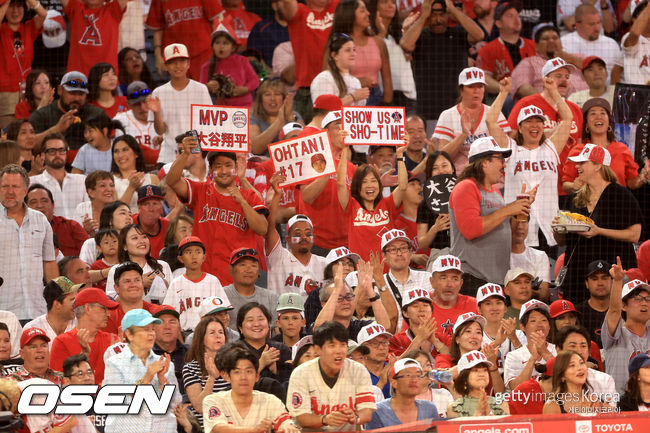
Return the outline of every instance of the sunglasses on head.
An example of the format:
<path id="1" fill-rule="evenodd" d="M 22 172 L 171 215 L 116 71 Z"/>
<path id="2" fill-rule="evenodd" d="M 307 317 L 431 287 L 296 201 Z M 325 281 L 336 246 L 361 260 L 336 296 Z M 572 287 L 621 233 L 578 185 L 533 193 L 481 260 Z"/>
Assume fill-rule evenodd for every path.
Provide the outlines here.
<path id="1" fill-rule="evenodd" d="M 239 251 L 233 256 L 233 260 L 235 260 L 242 257 L 251 256 L 257 256 L 257 254 L 258 254 L 256 250 L 252 248 L 248 248 L 250 249 L 244 249 Z"/>
<path id="2" fill-rule="evenodd" d="M 131 99 L 136 99 L 140 97 L 149 95 L 152 92 L 148 89 L 143 89 L 131 93 L 127 95 L 128 99 L 133 100 Z"/>
<path id="3" fill-rule="evenodd" d="M 88 85 L 88 83 L 84 81 L 78 80 L 70 80 L 63 84 L 63 85 L 73 88 L 82 89 L 86 89 Z"/>

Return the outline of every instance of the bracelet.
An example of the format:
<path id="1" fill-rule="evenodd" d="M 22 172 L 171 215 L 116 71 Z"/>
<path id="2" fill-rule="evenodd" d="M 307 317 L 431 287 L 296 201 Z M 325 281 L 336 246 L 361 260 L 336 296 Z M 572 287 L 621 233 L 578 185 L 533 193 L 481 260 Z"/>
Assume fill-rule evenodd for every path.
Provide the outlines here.
<path id="1" fill-rule="evenodd" d="M 353 99 L 353 102 L 356 102 L 357 101 L 355 97 L 352 93 L 347 94 Z"/>
<path id="2" fill-rule="evenodd" d="M 399 158 L 396 158 L 396 161 L 399 162 L 400 162 L 400 161 L 405 163 L 406 161 L 405 156 L 403 156 Z"/>
<path id="3" fill-rule="evenodd" d="M 378 294 L 377 293 L 374 297 L 370 298 L 369 297 L 369 302 L 372 302 L 370 303 L 380 300 L 380 295 Z"/>
<path id="4" fill-rule="evenodd" d="M 328 425 L 325 423 L 325 419 L 327 415 L 322 415 L 321 418 L 321 423 L 323 426 Z"/>

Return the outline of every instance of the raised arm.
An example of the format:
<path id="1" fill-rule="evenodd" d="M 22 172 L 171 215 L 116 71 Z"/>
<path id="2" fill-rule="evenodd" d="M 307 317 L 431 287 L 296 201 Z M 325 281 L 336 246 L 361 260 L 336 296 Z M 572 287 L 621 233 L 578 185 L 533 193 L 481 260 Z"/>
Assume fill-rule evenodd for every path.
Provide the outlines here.
<path id="1" fill-rule="evenodd" d="M 609 307 L 605 319 L 607 323 L 607 328 L 610 336 L 613 337 L 619 324 L 622 312 L 622 307 L 623 305 L 621 297 L 623 284 L 623 279 L 625 276 L 625 272 L 622 267 L 620 257 L 617 256 L 617 263 L 612 265 L 609 272 L 613 279 L 610 297 Z"/>
<path id="2" fill-rule="evenodd" d="M 34 10 L 36 14 L 34 18 L 34 22 L 37 29 L 41 28 L 47 16 L 47 11 L 41 4 L 38 0 L 27 0 L 27 4 L 29 8 Z M 6 4 L 10 3 L 8 0 Z M 0 17 L 0 22 L 2 19 Z"/>
<path id="3" fill-rule="evenodd" d="M 285 181 L 286 177 L 281 175 L 278 171 L 272 175 L 269 183 L 271 184 L 273 192 L 273 197 L 272 197 L 269 205 L 268 228 L 265 238 L 265 253 L 268 255 L 280 239 L 279 235 L 276 228 L 276 224 L 279 206 L 282 194 L 278 184 Z"/>
<path id="4" fill-rule="evenodd" d="M 279 0 L 278 5 L 279 9 L 283 17 L 287 21 L 291 21 L 296 14 L 298 10 L 298 5 L 297 0 Z"/>
<path id="5" fill-rule="evenodd" d="M 402 36 L 400 40 L 400 45 L 406 52 L 413 52 L 423 29 L 426 25 L 432 10 L 433 0 L 424 0 L 421 9 L 420 15 L 418 18 L 408 29 Z"/>
<path id="6" fill-rule="evenodd" d="M 371 264 L 362 260 L 357 263 L 358 277 L 358 284 L 357 289 L 364 291 L 365 290 L 369 299 L 375 298 L 377 295 L 374 290 L 372 283 L 373 279 L 373 268 Z M 375 321 L 386 328 L 390 333 L 391 325 L 391 321 L 387 311 L 380 297 L 371 302 L 371 304 L 375 317 Z"/>
<path id="7" fill-rule="evenodd" d="M 167 186 L 171 187 L 180 199 L 184 201 L 187 201 L 189 193 L 188 187 L 186 182 L 182 175 L 183 170 L 186 164 L 187 159 L 191 153 L 191 149 L 198 146 L 198 140 L 193 137 L 185 137 L 182 142 L 183 147 L 183 151 L 176 159 L 173 163 L 166 177 L 166 182 Z"/>
<path id="8" fill-rule="evenodd" d="M 386 45 L 383 38 L 377 37 L 375 39 L 379 48 L 382 62 L 381 71 L 381 76 L 383 87 L 383 99 L 384 103 L 393 103 L 393 87 L 389 57 Z"/>
<path id="9" fill-rule="evenodd" d="M 341 153 L 341 155 L 337 169 L 337 192 L 339 203 L 342 209 L 346 210 L 349 202 L 350 196 L 350 192 L 347 186 L 347 164 L 350 150 L 347 146 Z"/>
<path id="10" fill-rule="evenodd" d="M 447 10 L 452 17 L 464 28 L 468 35 L 467 37 L 469 44 L 475 44 L 483 39 L 483 33 L 481 29 L 474 20 L 470 18 L 461 10 L 457 8 L 452 0 L 445 0 Z"/>
<path id="11" fill-rule="evenodd" d="M 500 147 L 505 148 L 509 147 L 509 137 L 498 124 L 499 115 L 501 114 L 504 103 L 511 90 L 511 77 L 506 77 L 499 82 L 499 93 L 495 100 L 488 111 L 486 118 L 486 123 L 490 135 L 496 140 Z"/>
<path id="12" fill-rule="evenodd" d="M 629 34 L 623 44 L 623 48 L 635 46 L 639 41 L 639 37 L 650 24 L 650 7 L 646 7 L 637 18 L 632 25 L 630 29 Z"/>
<path id="13" fill-rule="evenodd" d="M 343 292 L 345 285 L 342 273 L 342 267 L 338 266 L 334 276 L 334 284 L 331 290 L 330 296 L 315 320 L 313 327 L 314 330 L 324 323 L 333 319 L 337 304 L 339 295 Z"/>
<path id="14" fill-rule="evenodd" d="M 394 203 L 396 208 L 400 206 L 405 193 L 408 186 L 408 172 L 404 160 L 404 153 L 406 149 L 406 146 L 402 146 L 397 149 L 396 153 L 398 170 L 398 184 L 392 193 Z"/>
<path id="15" fill-rule="evenodd" d="M 551 77 L 544 77 L 544 87 L 550 94 L 557 106 L 559 115 L 561 120 L 560 123 L 550 138 L 554 145 L 558 154 L 561 154 L 569 138 L 573 119 L 573 115 L 568 105 L 558 92 L 557 85 Z"/>

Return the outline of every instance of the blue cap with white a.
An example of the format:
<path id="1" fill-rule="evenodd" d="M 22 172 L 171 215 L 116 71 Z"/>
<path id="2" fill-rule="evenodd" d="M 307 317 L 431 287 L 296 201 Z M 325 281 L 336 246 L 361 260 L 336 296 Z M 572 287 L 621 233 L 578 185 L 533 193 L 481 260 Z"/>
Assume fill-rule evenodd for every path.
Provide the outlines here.
<path id="1" fill-rule="evenodd" d="M 143 309 L 135 309 L 127 312 L 123 318 L 121 322 L 121 326 L 123 331 L 125 331 L 131 327 L 135 326 L 142 327 L 148 325 L 152 323 L 156 324 L 160 324 L 163 322 L 159 319 L 154 317 L 147 311 Z"/>

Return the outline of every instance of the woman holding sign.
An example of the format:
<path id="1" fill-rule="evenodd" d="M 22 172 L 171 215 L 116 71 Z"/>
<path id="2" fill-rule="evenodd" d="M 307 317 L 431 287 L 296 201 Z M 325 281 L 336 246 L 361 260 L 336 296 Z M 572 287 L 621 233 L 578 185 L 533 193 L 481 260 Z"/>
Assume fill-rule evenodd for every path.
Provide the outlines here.
<path id="1" fill-rule="evenodd" d="M 408 176 L 403 155 L 407 146 L 403 146 L 397 149 L 398 173 L 398 185 L 389 197 L 382 198 L 382 189 L 380 175 L 374 167 L 364 164 L 355 171 L 349 191 L 346 183 L 347 163 L 349 156 L 349 148 L 343 150 L 337 172 L 337 191 L 339 202 L 344 211 L 347 218 L 348 232 L 348 249 L 360 255 L 362 259 L 369 260 L 371 251 L 377 252 L 381 251 L 381 234 L 393 228 L 393 221 L 398 215 L 408 183 Z"/>

